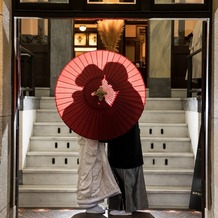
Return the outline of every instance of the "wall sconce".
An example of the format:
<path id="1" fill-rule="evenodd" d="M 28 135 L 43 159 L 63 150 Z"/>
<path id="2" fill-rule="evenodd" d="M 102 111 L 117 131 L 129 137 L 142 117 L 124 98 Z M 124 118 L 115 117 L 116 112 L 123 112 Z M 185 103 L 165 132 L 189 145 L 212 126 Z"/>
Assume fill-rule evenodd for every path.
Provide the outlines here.
<path id="1" fill-rule="evenodd" d="M 80 31 L 84 32 L 86 30 L 86 26 L 85 25 L 81 25 L 79 28 Z"/>

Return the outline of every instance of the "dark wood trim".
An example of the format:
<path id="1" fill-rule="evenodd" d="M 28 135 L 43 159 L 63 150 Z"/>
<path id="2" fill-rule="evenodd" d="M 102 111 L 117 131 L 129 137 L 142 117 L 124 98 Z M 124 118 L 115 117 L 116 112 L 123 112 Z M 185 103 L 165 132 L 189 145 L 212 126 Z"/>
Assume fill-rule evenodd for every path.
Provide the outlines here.
<path id="1" fill-rule="evenodd" d="M 51 18 L 63 18 L 82 19 L 87 18 L 96 20 L 97 19 L 102 19 L 106 18 L 111 19 L 115 18 L 119 19 L 136 19 L 140 18 L 141 19 L 162 18 L 211 18 L 211 14 L 207 12 L 198 12 L 194 11 L 188 12 L 181 11 L 183 12 L 165 12 L 161 11 L 151 12 L 130 12 L 132 11 L 118 12 L 113 11 L 101 12 L 92 11 L 84 12 L 60 11 L 49 11 L 33 10 L 35 11 L 27 10 L 15 10 L 13 14 L 14 17 L 30 17 Z"/>
<path id="2" fill-rule="evenodd" d="M 205 4 L 154 4 L 154 0 L 138 0 L 136 5 L 120 5 L 116 4 L 106 5 L 88 5 L 86 0 L 70 0 L 68 4 L 52 3 L 22 3 L 18 0 L 12 0 L 13 16 L 24 17 L 60 18 L 90 18 L 88 19 L 97 18 L 97 19 L 104 18 L 151 18 L 155 17 L 162 18 L 186 18 L 190 17 L 197 18 L 210 18 L 212 11 L 211 0 L 205 0 Z"/>

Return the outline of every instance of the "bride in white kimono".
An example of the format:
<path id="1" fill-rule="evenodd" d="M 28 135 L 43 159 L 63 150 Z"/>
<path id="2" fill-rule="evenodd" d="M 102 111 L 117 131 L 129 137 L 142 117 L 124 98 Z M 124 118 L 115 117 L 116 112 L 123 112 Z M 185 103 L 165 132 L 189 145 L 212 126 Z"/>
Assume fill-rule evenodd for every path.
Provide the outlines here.
<path id="1" fill-rule="evenodd" d="M 93 140 L 85 138 L 81 136 L 78 136 L 78 144 L 80 145 L 79 158 L 78 178 L 77 193 L 77 203 L 81 208 L 85 208 L 87 213 L 105 213 L 104 209 L 98 204 L 110 197 L 121 193 L 119 188 L 116 182 L 110 167 L 106 153 L 105 148 L 105 144 L 100 142 L 97 140 Z"/>

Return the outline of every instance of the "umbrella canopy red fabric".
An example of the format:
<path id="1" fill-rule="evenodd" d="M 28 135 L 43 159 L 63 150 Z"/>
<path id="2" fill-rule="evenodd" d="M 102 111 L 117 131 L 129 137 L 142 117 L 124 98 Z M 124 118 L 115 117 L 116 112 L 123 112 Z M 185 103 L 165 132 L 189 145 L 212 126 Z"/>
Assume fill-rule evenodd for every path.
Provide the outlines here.
<path id="1" fill-rule="evenodd" d="M 115 138 L 127 132 L 138 120 L 143 112 L 146 96 L 146 88 L 141 74 L 132 62 L 125 57 L 117 53 L 105 50 L 98 50 L 84 53 L 71 60 L 63 69 L 59 77 L 56 85 L 55 94 L 56 105 L 60 116 L 68 127 L 78 134 L 84 137 L 96 140 L 107 140 Z"/>

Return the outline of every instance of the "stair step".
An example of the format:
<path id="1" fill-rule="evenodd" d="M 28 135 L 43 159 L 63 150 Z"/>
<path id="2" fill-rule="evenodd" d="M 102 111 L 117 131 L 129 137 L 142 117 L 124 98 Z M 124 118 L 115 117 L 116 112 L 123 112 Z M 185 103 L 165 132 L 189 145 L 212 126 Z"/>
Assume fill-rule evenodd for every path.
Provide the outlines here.
<path id="1" fill-rule="evenodd" d="M 57 109 L 39 109 L 35 112 L 37 112 L 36 118 L 36 122 L 61 122 L 62 120 L 59 114 L 58 113 Z"/>
<path id="2" fill-rule="evenodd" d="M 182 110 L 148 110 L 146 109 L 142 114 L 139 120 L 139 122 L 156 122 L 161 123 L 159 122 L 168 123 L 184 123 L 185 121 L 185 112 Z M 37 112 L 36 118 L 36 122 L 61 122 L 62 120 L 56 109 L 38 109 Z M 164 113 L 164 117 L 163 115 Z"/>
<path id="3" fill-rule="evenodd" d="M 146 98 L 145 110 L 177 110 L 182 110 L 183 108 L 183 103 L 182 98 Z"/>
<path id="4" fill-rule="evenodd" d="M 166 152 L 176 152 L 174 151 L 180 152 L 178 151 L 185 152 L 191 152 L 191 144 L 190 138 L 183 138 L 151 137 L 141 137 L 142 148 L 143 152 L 157 151 L 158 153 L 159 151 Z M 78 151 L 79 149 L 79 145 L 77 142 L 77 137 L 74 136 L 70 137 L 58 137 L 36 136 L 32 136 L 30 139 L 30 151 L 54 151 L 52 150 L 59 151 Z"/>
<path id="5" fill-rule="evenodd" d="M 183 186 L 179 187 L 180 186 L 170 186 L 172 187 L 166 186 L 147 186 L 148 199 L 149 203 L 149 208 L 152 209 L 158 208 L 161 209 L 161 208 L 168 209 L 176 209 L 174 208 L 181 209 L 188 209 L 189 207 L 189 203 L 191 191 L 191 187 L 187 187 Z"/>
<path id="6" fill-rule="evenodd" d="M 163 110 L 182 110 L 183 108 L 183 103 L 182 98 L 177 97 L 175 98 L 148 98 L 150 97 L 146 98 L 145 110 L 153 109 L 154 110 L 158 109 Z M 40 108 L 43 109 L 52 109 L 56 108 L 55 98 L 53 97 L 41 97 L 40 100 Z"/>
<path id="7" fill-rule="evenodd" d="M 41 167 L 45 166 L 50 167 L 63 167 L 68 168 L 70 167 L 76 169 L 78 168 L 78 152 L 41 152 L 31 151 L 27 153 L 26 160 L 26 165 L 29 167 Z M 148 153 L 143 153 L 144 165 L 144 167 L 151 167 L 156 168 L 160 167 L 171 168 L 177 168 L 181 167 L 183 168 L 190 169 L 194 167 L 193 153 L 174 153 L 152 152 L 146 152 Z"/>
<path id="8" fill-rule="evenodd" d="M 20 185 L 19 190 L 19 207 L 28 207 L 37 208 L 35 207 L 43 208 L 48 207 L 52 208 L 52 207 L 56 208 L 65 207 L 63 208 L 70 207 L 78 207 L 76 200 L 76 189 L 69 185 L 49 185 L 45 186 L 35 185 Z M 146 187 L 147 190 L 149 205 L 150 208 L 176 208 L 187 209 L 188 207 L 190 195 L 190 187 L 179 187 L 151 186 Z"/>
<path id="9" fill-rule="evenodd" d="M 35 192 L 43 191 L 44 192 L 53 192 L 51 191 L 60 192 L 76 192 L 76 188 L 74 188 L 70 185 L 42 185 L 44 186 L 40 185 L 21 185 L 20 188 L 21 191 L 24 192 L 30 191 Z"/>
<path id="10" fill-rule="evenodd" d="M 139 122 L 143 122 L 152 123 L 156 122 L 157 123 L 185 123 L 185 112 L 182 110 L 149 110 L 145 110 L 142 114 L 139 120 Z"/>
<path id="11" fill-rule="evenodd" d="M 192 153 L 168 153 L 158 152 L 152 153 L 154 152 L 149 152 L 147 153 L 143 153 L 144 164 L 144 168 L 150 167 L 157 168 L 163 167 L 166 168 L 180 168 L 193 169 L 194 165 L 194 157 Z"/>
<path id="12" fill-rule="evenodd" d="M 35 87 L 35 96 L 40 97 L 48 96 L 46 97 L 51 98 L 50 95 L 50 87 Z"/>
<path id="13" fill-rule="evenodd" d="M 151 185 L 153 186 L 146 186 L 148 194 L 149 193 L 189 193 L 189 195 L 191 190 L 190 187 L 182 186 L 155 186 Z"/>
<path id="14" fill-rule="evenodd" d="M 171 87 L 171 97 L 174 98 L 186 98 L 187 96 L 187 90 L 185 89 L 177 89 L 179 88 L 172 89 Z"/>
<path id="15" fill-rule="evenodd" d="M 59 151 L 78 151 L 79 149 L 79 145 L 77 142 L 77 137 L 74 136 L 70 137 L 56 137 L 38 136 L 34 136 L 30 138 L 30 151 L 54 151 L 52 150 Z"/>
<path id="16" fill-rule="evenodd" d="M 147 136 L 160 137 L 158 136 L 167 137 L 188 137 L 188 131 L 187 124 L 173 123 L 166 124 L 160 123 L 139 123 L 139 124 L 141 131 L 141 135 L 142 137 Z M 34 122 L 33 132 L 33 136 L 76 136 L 76 133 L 75 133 L 67 127 L 65 123 L 59 122 L 36 122 L 35 124 Z"/>
<path id="17" fill-rule="evenodd" d="M 145 136 L 156 137 L 187 137 L 189 136 L 188 132 L 188 128 L 187 124 L 179 123 L 157 123 L 139 123 L 141 137 L 147 137 Z"/>
<path id="18" fill-rule="evenodd" d="M 45 186 L 35 185 L 20 185 L 19 188 L 19 206 L 21 207 L 42 208 L 63 208 L 74 207 L 78 207 L 76 199 L 76 188 L 71 185 L 49 185 Z"/>
<path id="19" fill-rule="evenodd" d="M 71 130 L 70 130 L 66 124 L 62 122 L 35 122 L 33 126 L 33 136 L 57 136 L 55 137 L 62 136 L 70 136 L 74 137 L 77 135 Z"/>
<path id="20" fill-rule="evenodd" d="M 55 97 L 41 97 L 40 100 L 40 109 L 53 109 L 55 108 L 56 110 L 56 106 Z"/>
<path id="21" fill-rule="evenodd" d="M 77 185 L 78 175 L 77 169 L 50 168 L 36 167 L 29 167 L 22 170 L 22 184 L 29 185 L 71 185 L 76 188 Z M 147 186 L 151 185 L 170 186 L 191 186 L 192 182 L 193 170 L 191 169 L 164 169 L 144 168 L 144 175 Z"/>
<path id="22" fill-rule="evenodd" d="M 78 174 L 77 169 L 73 169 L 53 168 L 35 168 L 31 167 L 33 168 L 27 168 L 23 169 L 22 174 L 23 175 L 22 178 L 23 184 L 28 185 L 71 185 L 76 188 L 77 186 Z"/>
<path id="23" fill-rule="evenodd" d="M 185 186 L 189 187 L 192 185 L 193 173 L 193 169 L 178 169 L 180 168 L 172 169 L 166 169 L 157 168 L 159 169 L 149 168 L 144 168 L 144 175 L 146 186 L 152 186 L 150 185 L 159 186 Z"/>
<path id="24" fill-rule="evenodd" d="M 175 137 L 176 138 L 168 137 L 141 137 L 142 148 L 143 152 L 152 152 L 150 151 L 157 152 L 191 152 L 191 142 L 190 138 L 184 138 L 186 137 L 181 138 Z"/>
<path id="25" fill-rule="evenodd" d="M 55 167 L 62 167 L 76 169 L 78 168 L 78 152 L 42 152 L 30 151 L 32 152 L 28 152 L 26 158 L 26 165 L 29 167 Z"/>

